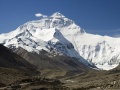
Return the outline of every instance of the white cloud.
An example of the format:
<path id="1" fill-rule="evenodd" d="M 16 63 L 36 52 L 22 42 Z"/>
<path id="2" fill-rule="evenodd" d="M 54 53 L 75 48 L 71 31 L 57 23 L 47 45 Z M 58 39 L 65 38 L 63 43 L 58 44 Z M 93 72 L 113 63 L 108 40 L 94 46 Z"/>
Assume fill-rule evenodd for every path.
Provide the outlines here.
<path id="1" fill-rule="evenodd" d="M 44 16 L 40 13 L 35 14 L 36 17 L 40 17 Z"/>
<path id="2" fill-rule="evenodd" d="M 47 17 L 47 15 L 44 15 L 40 13 L 35 14 L 36 17 Z"/>

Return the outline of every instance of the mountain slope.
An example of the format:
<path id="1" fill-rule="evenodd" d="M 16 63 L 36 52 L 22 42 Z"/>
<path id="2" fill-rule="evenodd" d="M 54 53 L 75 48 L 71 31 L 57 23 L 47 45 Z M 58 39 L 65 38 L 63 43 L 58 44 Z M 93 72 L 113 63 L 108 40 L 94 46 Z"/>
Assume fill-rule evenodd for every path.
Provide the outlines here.
<path id="1" fill-rule="evenodd" d="M 19 71 L 24 72 L 30 74 L 35 74 L 36 72 L 36 67 L 31 64 L 24 59 L 18 55 L 12 52 L 8 49 L 2 45 L 0 43 L 0 67 L 3 68 L 12 68 L 17 70 L 21 70 Z"/>
<path id="2" fill-rule="evenodd" d="M 83 71 L 88 70 L 90 69 L 87 67 L 82 63 L 81 63 L 77 60 L 74 59 L 76 58 L 71 58 L 64 55 L 59 55 L 53 56 L 47 52 L 43 50 L 38 53 L 40 54 L 35 53 L 31 53 L 27 51 L 22 48 L 19 48 L 16 52 L 16 53 L 25 59 L 32 64 L 38 67 L 39 69 L 40 70 L 45 69 L 60 70 L 68 70 L 66 71 L 73 70 L 79 70 Z"/>
<path id="3" fill-rule="evenodd" d="M 39 54 L 41 50 L 44 50 L 50 53 L 50 54 L 59 55 L 66 55 L 73 58 L 74 57 L 75 58 L 86 65 L 90 66 L 94 65 L 99 68 L 101 69 L 108 70 L 116 67 L 120 61 L 120 53 L 119 49 L 120 43 L 120 38 L 114 38 L 106 36 L 95 35 L 86 33 L 86 32 L 77 25 L 76 26 L 75 22 L 67 18 L 63 15 L 57 12 L 52 15 L 48 17 L 41 18 L 40 20 L 31 21 L 24 24 L 20 26 L 15 30 L 9 33 L 0 35 L 0 43 L 10 48 L 15 51 L 20 47 L 28 51 L 29 52 L 35 52 Z"/>

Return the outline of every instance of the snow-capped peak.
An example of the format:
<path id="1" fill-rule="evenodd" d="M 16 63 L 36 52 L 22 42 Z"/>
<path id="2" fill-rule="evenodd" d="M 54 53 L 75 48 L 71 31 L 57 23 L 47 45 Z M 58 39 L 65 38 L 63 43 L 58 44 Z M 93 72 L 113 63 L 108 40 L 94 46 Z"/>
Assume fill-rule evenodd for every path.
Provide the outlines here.
<path id="1" fill-rule="evenodd" d="M 42 18 L 39 20 L 30 21 L 20 26 L 15 30 L 9 33 L 0 35 L 0 43 L 1 43 L 8 47 L 13 49 L 16 48 L 21 47 L 30 52 L 35 52 L 39 53 L 40 50 L 43 49 L 51 53 L 58 54 L 64 54 L 68 56 L 73 57 L 77 59 L 87 65 L 92 64 L 99 68 L 107 70 L 111 69 L 118 65 L 120 61 L 120 38 L 114 38 L 106 36 L 95 35 L 91 34 L 87 34 L 84 30 L 85 29 L 81 29 L 80 26 L 76 25 L 75 22 L 65 17 L 65 16 L 58 12 L 57 12 L 53 14 L 53 15 Z"/>
<path id="2" fill-rule="evenodd" d="M 51 17 L 57 18 L 61 18 L 66 17 L 64 15 L 58 12 L 56 12 L 52 14 Z"/>
<path id="3" fill-rule="evenodd" d="M 32 33 L 36 33 L 38 31 L 39 32 L 41 30 L 46 29 L 55 28 L 59 30 L 64 29 L 66 29 L 66 33 L 67 32 L 71 30 L 75 30 L 73 31 L 76 32 L 84 33 L 85 31 L 79 27 L 79 26 L 75 24 L 75 22 L 65 17 L 65 16 L 58 12 L 57 12 L 52 15 L 45 18 L 41 18 L 43 19 L 28 22 L 18 27 L 17 30 L 21 30 L 19 31 L 23 30 L 27 30 L 26 29 Z"/>

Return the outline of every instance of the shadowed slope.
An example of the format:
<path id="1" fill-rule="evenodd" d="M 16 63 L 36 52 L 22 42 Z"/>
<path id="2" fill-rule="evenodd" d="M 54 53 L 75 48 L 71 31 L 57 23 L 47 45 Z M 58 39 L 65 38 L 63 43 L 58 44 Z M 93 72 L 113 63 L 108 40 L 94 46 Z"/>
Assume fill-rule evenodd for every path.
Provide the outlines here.
<path id="1" fill-rule="evenodd" d="M 0 67 L 9 68 L 13 68 L 17 70 L 20 70 L 24 72 L 29 73 L 31 74 L 36 72 L 35 68 L 36 70 L 35 66 L 32 65 L 24 59 L 18 55 L 8 49 L 2 45 L 0 45 Z"/>

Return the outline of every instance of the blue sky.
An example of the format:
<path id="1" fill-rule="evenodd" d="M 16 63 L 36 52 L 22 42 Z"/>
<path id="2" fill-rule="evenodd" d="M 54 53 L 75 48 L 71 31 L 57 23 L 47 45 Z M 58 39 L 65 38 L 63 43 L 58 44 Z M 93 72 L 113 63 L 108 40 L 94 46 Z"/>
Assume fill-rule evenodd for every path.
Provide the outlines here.
<path id="1" fill-rule="evenodd" d="M 104 35 L 115 36 L 120 34 L 120 0 L 0 0 L 0 33 L 5 33 L 16 29 L 18 26 L 23 24 L 28 21 L 40 19 L 36 17 L 35 16 L 36 13 L 41 13 L 49 16 L 55 12 L 59 12 L 76 22 L 81 28 L 85 29 L 86 32 L 96 34 Z"/>

